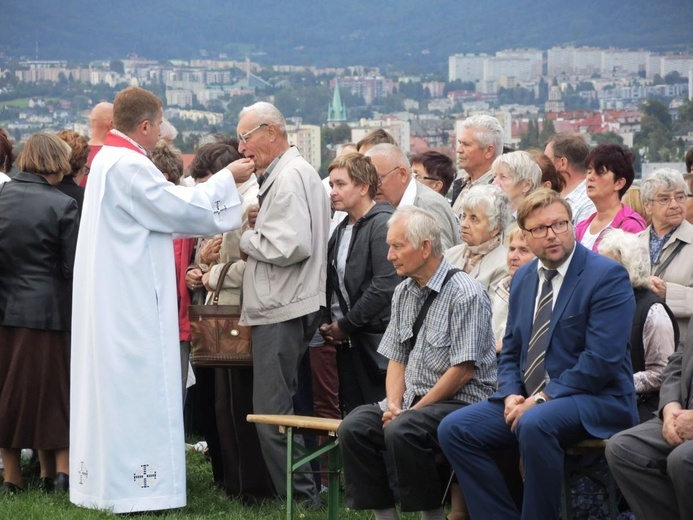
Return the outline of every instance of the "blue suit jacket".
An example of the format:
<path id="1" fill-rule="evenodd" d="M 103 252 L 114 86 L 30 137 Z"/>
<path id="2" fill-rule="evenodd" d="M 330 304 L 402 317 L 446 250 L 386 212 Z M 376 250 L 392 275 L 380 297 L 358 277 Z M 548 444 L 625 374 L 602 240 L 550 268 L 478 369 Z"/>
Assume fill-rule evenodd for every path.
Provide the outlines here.
<path id="1" fill-rule="evenodd" d="M 635 303 L 627 271 L 619 264 L 593 252 L 576 242 L 575 251 L 553 309 L 545 364 L 550 380 L 543 391 L 552 399 L 573 398 L 578 408 L 581 420 L 587 431 L 595 437 L 606 438 L 637 423 L 638 419 L 631 361 L 629 339 Z M 511 284 L 508 319 L 498 371 L 499 387 L 492 399 L 502 399 L 511 394 L 526 395 L 523 380 L 526 355 L 532 327 L 539 280 L 537 269 L 537 259 L 517 270 Z"/>

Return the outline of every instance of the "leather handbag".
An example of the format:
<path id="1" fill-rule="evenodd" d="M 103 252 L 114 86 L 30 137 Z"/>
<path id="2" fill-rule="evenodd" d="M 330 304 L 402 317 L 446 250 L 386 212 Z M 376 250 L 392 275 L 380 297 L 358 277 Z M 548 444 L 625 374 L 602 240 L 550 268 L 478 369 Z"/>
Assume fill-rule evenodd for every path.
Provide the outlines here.
<path id="1" fill-rule="evenodd" d="M 204 367 L 221 367 L 248 366 L 252 365 L 252 354 L 251 327 L 239 325 L 240 315 L 240 306 L 218 305 L 220 291 L 229 268 L 233 264 L 229 262 L 222 268 L 211 305 L 189 305 L 188 312 L 191 334 L 191 358 L 193 366 Z"/>

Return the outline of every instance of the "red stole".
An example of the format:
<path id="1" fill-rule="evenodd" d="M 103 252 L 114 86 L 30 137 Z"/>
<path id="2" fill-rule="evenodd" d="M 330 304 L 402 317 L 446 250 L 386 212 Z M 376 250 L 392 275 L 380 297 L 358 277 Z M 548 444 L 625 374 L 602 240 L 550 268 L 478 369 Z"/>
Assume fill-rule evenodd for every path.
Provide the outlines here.
<path id="1" fill-rule="evenodd" d="M 130 140 L 124 137 L 118 133 L 112 131 L 107 134 L 104 144 L 104 146 L 123 147 L 129 149 L 146 156 L 146 152 L 141 148 L 136 145 Z"/>

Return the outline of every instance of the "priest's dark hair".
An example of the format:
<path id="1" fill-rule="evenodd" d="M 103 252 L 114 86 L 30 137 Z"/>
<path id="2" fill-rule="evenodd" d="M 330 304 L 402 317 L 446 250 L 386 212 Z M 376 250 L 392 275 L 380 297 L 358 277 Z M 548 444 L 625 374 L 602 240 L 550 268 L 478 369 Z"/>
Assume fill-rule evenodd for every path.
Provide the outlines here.
<path id="1" fill-rule="evenodd" d="M 149 120 L 154 120 L 160 113 L 162 109 L 162 101 L 152 93 L 139 87 L 131 86 L 120 91 L 115 97 L 113 107 L 113 120 L 115 129 L 126 134 L 133 132 L 142 121 Z"/>

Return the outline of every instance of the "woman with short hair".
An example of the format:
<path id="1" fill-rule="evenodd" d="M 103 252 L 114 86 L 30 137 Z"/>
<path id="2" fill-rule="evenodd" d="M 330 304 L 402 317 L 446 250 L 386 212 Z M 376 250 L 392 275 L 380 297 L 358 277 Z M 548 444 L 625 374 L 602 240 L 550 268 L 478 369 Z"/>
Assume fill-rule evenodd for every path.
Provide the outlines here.
<path id="1" fill-rule="evenodd" d="M 620 201 L 633 182 L 635 174 L 633 168 L 634 156 L 632 152 L 625 147 L 615 144 L 599 144 L 588 155 L 585 161 L 585 165 L 587 169 L 586 184 L 586 193 L 595 205 L 596 211 L 586 219 L 577 223 L 575 228 L 576 240 L 586 247 L 596 252 L 602 236 L 607 229 L 620 229 L 632 233 L 640 233 L 647 225 L 643 218 L 630 208 Z"/>
<path id="2" fill-rule="evenodd" d="M 20 466 L 20 449 L 28 447 L 38 449 L 41 463 L 41 484 L 44 489 L 66 492 L 69 486 L 69 393 L 72 278 L 79 221 L 77 202 L 54 188 L 70 170 L 70 147 L 53 134 L 39 133 L 28 138 L 17 160 L 19 172 L 12 181 L 0 185 L 0 328 L 0 451 L 6 468 L 2 494 L 13 494 L 23 491 L 23 482 Z"/>
<path id="3" fill-rule="evenodd" d="M 523 151 L 513 151 L 499 156 L 494 161 L 492 165 L 491 170 L 494 176 L 493 184 L 501 188 L 508 196 L 513 215 L 516 213 L 517 209 L 524 198 L 531 192 L 541 186 L 542 177 L 542 173 L 540 168 L 530 153 Z"/>
<path id="4" fill-rule="evenodd" d="M 447 250 L 444 255 L 446 260 L 466 272 L 482 284 L 492 299 L 496 286 L 508 273 L 506 261 L 507 250 L 502 242 L 503 232 L 512 219 L 508 196 L 499 187 L 492 185 L 481 185 L 473 187 L 462 195 L 462 218 L 460 224 L 460 235 L 463 243 Z"/>
<path id="5" fill-rule="evenodd" d="M 693 230 L 693 225 L 684 218 L 689 191 L 681 173 L 673 169 L 663 168 L 654 171 L 641 185 L 641 194 L 646 211 L 651 217 L 651 225 L 638 236 L 649 247 L 652 290 L 664 300 L 677 318 L 679 329 L 684 331 L 693 313 Z"/>
<path id="6" fill-rule="evenodd" d="M 374 202 L 380 178 L 371 159 L 358 153 L 350 153 L 336 158 L 328 167 L 331 189 L 331 200 L 335 210 L 344 211 L 347 215 L 334 231 L 328 243 L 327 308 L 320 331 L 325 339 L 337 345 L 337 364 L 340 383 L 340 401 L 346 413 L 360 405 L 373 403 L 385 398 L 385 373 L 388 360 L 376 351 L 390 319 L 390 303 L 395 288 L 401 281 L 388 257 L 387 223 L 395 209 L 387 202 Z"/>
<path id="7" fill-rule="evenodd" d="M 56 187 L 59 190 L 77 201 L 80 214 L 82 210 L 85 189 L 81 185 L 82 181 L 89 171 L 87 162 L 90 152 L 90 148 L 87 139 L 73 131 L 69 130 L 62 130 L 56 135 L 70 146 L 71 150 L 70 164 L 71 170 L 69 174 L 64 176 L 62 180 Z"/>

